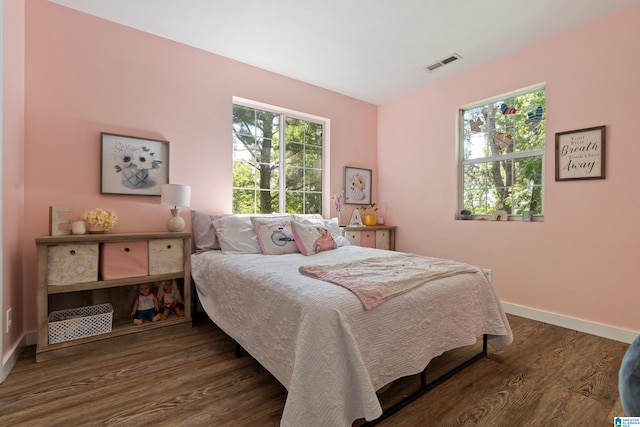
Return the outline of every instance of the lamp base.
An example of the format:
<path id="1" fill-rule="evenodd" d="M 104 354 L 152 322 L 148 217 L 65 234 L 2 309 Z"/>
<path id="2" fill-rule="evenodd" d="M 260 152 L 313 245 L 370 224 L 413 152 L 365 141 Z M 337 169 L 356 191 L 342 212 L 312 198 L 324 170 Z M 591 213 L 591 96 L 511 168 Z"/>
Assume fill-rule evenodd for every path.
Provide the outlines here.
<path id="1" fill-rule="evenodd" d="M 172 215 L 167 222 L 167 230 L 171 232 L 178 232 L 183 231 L 185 227 L 185 223 L 184 219 L 180 217 L 180 208 L 170 209 Z"/>

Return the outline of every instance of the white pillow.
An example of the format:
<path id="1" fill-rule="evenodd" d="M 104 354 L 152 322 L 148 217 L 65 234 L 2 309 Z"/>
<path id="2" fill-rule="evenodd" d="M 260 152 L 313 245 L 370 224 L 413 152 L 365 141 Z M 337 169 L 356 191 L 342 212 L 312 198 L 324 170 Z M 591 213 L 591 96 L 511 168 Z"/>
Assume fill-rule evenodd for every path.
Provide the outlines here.
<path id="1" fill-rule="evenodd" d="M 291 228 L 292 215 L 285 215 L 287 216 L 251 217 L 251 221 L 258 239 L 262 253 L 266 255 L 278 255 L 298 252 L 298 248 L 294 239 Z"/>
<path id="2" fill-rule="evenodd" d="M 322 251 L 326 251 L 336 249 L 337 245 L 327 227 L 325 227 L 319 223 L 315 223 L 292 221 L 291 226 L 296 245 L 302 254 L 306 256 L 315 254 Z"/>
<path id="3" fill-rule="evenodd" d="M 250 254 L 258 254 L 262 253 L 260 245 L 255 231 L 249 215 L 234 215 L 217 219 L 212 222 L 222 251 L 224 253 L 234 253 L 239 254 L 243 253 Z"/>

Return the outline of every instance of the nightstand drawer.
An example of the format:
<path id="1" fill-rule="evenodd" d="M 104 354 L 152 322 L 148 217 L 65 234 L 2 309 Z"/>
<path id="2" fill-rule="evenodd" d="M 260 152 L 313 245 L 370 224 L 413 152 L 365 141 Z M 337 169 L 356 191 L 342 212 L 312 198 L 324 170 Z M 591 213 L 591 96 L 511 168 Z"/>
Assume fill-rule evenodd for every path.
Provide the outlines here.
<path id="1" fill-rule="evenodd" d="M 149 274 L 148 259 L 148 242 L 146 241 L 136 241 L 114 242 L 103 243 L 100 252 L 100 273 L 103 280 L 111 280 L 123 278 L 145 276 Z"/>
<path id="2" fill-rule="evenodd" d="M 47 285 L 65 285 L 88 282 L 93 282 L 98 280 L 98 261 L 99 245 L 95 243 L 90 244 L 75 243 L 71 244 L 62 244 L 55 246 L 49 246 L 48 251 L 47 270 L 48 268 Z"/>
<path id="3" fill-rule="evenodd" d="M 183 271 L 184 265 L 184 239 L 159 239 L 149 241 L 149 274 L 152 275 L 177 272 Z"/>

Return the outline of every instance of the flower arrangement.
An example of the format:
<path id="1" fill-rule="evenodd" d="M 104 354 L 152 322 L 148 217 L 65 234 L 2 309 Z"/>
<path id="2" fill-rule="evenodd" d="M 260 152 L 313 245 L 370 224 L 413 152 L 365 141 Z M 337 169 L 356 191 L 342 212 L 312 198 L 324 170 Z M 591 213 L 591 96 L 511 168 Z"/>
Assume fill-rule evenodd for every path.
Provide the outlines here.
<path id="1" fill-rule="evenodd" d="M 110 210 L 106 210 L 99 208 L 94 208 L 83 213 L 82 219 L 88 222 L 91 227 L 104 229 L 104 231 L 108 231 L 114 227 L 118 219 L 118 218 L 114 211 Z"/>
<path id="2" fill-rule="evenodd" d="M 379 209 L 376 207 L 376 203 L 371 203 L 371 204 L 363 206 L 360 207 L 364 216 L 374 216 L 376 211 Z"/>
<path id="3" fill-rule="evenodd" d="M 162 161 L 157 158 L 155 153 L 145 146 L 136 148 L 118 141 L 113 148 L 113 154 L 115 162 L 115 168 L 116 172 L 122 172 L 122 183 L 129 188 L 139 188 L 148 184 L 149 180 L 149 170 L 160 168 Z"/>

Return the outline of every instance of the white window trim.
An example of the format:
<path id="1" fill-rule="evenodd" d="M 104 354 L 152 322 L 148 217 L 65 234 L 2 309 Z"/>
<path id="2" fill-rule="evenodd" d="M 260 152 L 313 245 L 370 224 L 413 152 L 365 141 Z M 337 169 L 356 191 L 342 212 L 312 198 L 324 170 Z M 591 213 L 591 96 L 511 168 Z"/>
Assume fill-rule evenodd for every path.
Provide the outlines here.
<path id="1" fill-rule="evenodd" d="M 547 139 L 545 135 L 545 149 L 528 151 L 526 155 L 522 155 L 522 153 L 512 153 L 498 157 L 484 158 L 480 161 L 477 159 L 462 160 L 462 140 L 464 128 L 464 124 L 462 120 L 462 114 L 464 110 L 476 108 L 505 98 L 509 98 L 528 93 L 537 90 L 546 89 L 546 82 L 541 82 L 536 84 L 505 93 L 479 101 L 464 105 L 457 108 L 455 124 L 456 128 L 456 143 L 455 152 L 457 179 L 457 198 L 456 211 L 453 219 L 460 220 L 460 211 L 462 206 L 464 206 L 463 169 L 464 165 L 472 163 L 481 163 L 525 157 L 530 157 L 536 155 L 541 156 L 542 162 L 542 175 L 541 179 L 543 191 L 542 198 L 545 199 L 546 191 L 546 158 L 545 154 L 547 147 Z M 545 203 L 543 203 L 543 214 L 532 217 L 532 222 L 544 222 L 544 211 Z M 509 214 L 508 221 L 522 221 L 522 215 Z M 491 219 L 493 215 L 472 215 L 472 219 L 476 219 L 483 218 L 487 220 Z"/>
<path id="2" fill-rule="evenodd" d="M 322 123 L 323 127 L 323 152 L 322 167 L 323 171 L 322 178 L 323 187 L 322 206 L 323 216 L 328 217 L 331 206 L 330 171 L 330 119 L 323 117 L 297 111 L 269 104 L 240 97 L 232 96 L 232 105 L 240 105 L 251 108 L 262 109 L 289 116 L 290 117 Z M 281 179 L 279 191 L 279 202 L 280 206 L 284 206 L 285 189 L 286 181 Z M 284 165 L 284 153 L 280 152 L 280 162 Z"/>

